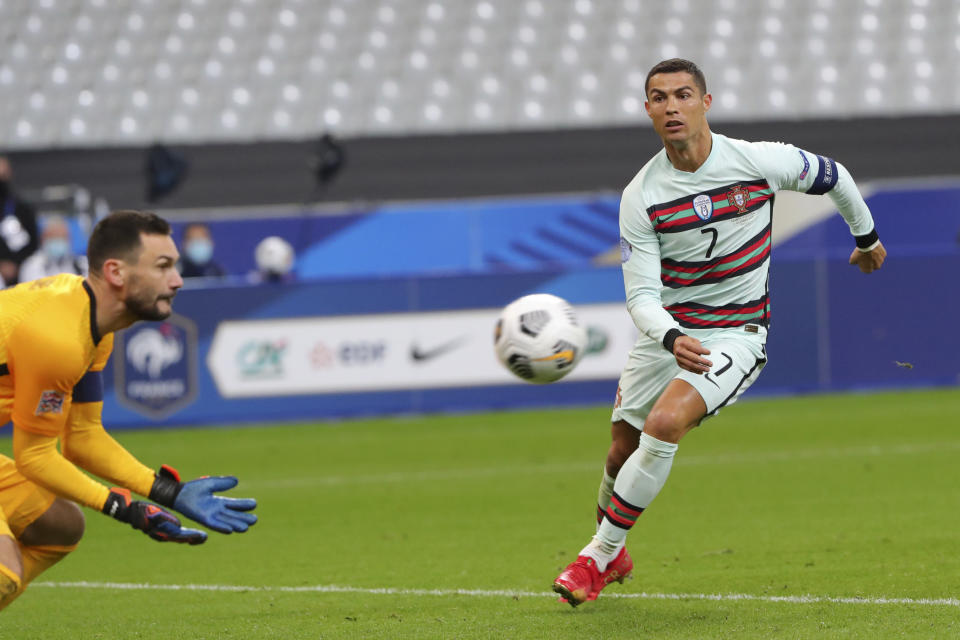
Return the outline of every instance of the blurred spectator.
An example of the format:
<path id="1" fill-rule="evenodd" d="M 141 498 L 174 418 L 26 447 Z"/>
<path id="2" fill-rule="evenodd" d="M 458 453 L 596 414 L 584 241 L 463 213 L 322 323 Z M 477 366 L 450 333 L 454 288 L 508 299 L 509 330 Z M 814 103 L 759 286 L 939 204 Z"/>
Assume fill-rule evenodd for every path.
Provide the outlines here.
<path id="1" fill-rule="evenodd" d="M 314 155 L 310 162 L 316 182 L 316 193 L 318 194 L 327 188 L 332 181 L 340 172 L 345 164 L 346 156 L 343 146 L 330 134 L 323 134 L 316 144 Z"/>
<path id="2" fill-rule="evenodd" d="M 202 223 L 191 223 L 184 229 L 182 244 L 181 267 L 181 274 L 183 278 L 206 277 L 223 277 L 226 273 L 222 266 L 213 261 L 214 244 L 209 227 Z"/>
<path id="3" fill-rule="evenodd" d="M 5 287 L 19 282 L 19 269 L 24 260 L 38 250 L 39 236 L 35 209 L 16 195 L 12 187 L 12 169 L 7 157 L 0 156 L 0 273 Z"/>
<path id="4" fill-rule="evenodd" d="M 295 257 L 293 249 L 289 242 L 278 236 L 269 236 L 260 241 L 255 249 L 255 260 L 258 270 L 251 275 L 251 280 L 255 282 L 288 282 L 294 280 L 293 269 Z"/>
<path id="5" fill-rule="evenodd" d="M 186 178 L 189 166 L 186 160 L 179 154 L 160 144 L 154 144 L 147 151 L 147 160 L 145 170 L 147 185 L 147 202 L 156 202 L 173 192 Z"/>
<path id="6" fill-rule="evenodd" d="M 43 226 L 40 250 L 25 260 L 20 269 L 20 280 L 24 282 L 61 273 L 70 273 L 87 276 L 87 260 L 85 256 L 77 256 L 73 254 L 70 228 L 65 218 L 61 216 L 50 216 Z"/>

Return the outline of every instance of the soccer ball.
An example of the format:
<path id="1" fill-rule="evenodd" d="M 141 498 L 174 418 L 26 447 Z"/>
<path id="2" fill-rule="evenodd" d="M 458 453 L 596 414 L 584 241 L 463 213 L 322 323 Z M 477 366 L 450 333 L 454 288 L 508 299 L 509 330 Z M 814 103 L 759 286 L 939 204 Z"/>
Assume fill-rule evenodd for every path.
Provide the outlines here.
<path id="1" fill-rule="evenodd" d="M 562 298 L 548 294 L 532 294 L 517 299 L 503 309 L 495 327 L 494 344 L 498 359 L 508 370 L 525 381 L 537 384 L 551 383 L 560 379 L 573 370 L 585 351 L 587 343 L 587 332 L 578 324 L 574 308 Z"/>
<path id="2" fill-rule="evenodd" d="M 267 275 L 283 276 L 291 271 L 294 261 L 294 251 L 289 242 L 278 236 L 268 236 L 260 241 L 255 249 L 255 261 L 259 270 Z"/>

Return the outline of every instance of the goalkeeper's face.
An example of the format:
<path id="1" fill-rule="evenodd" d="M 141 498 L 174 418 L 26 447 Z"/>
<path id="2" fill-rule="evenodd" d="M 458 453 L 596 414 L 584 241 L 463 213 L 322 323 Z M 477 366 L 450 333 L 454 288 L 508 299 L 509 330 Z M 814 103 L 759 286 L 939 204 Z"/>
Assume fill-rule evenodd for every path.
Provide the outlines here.
<path id="1" fill-rule="evenodd" d="M 172 312 L 172 300 L 184 282 L 175 266 L 179 258 L 179 254 L 171 237 L 167 235 L 141 234 L 142 249 L 136 262 L 131 266 L 126 285 L 126 293 L 124 303 L 128 311 L 139 320 L 157 321 L 167 318 Z"/>

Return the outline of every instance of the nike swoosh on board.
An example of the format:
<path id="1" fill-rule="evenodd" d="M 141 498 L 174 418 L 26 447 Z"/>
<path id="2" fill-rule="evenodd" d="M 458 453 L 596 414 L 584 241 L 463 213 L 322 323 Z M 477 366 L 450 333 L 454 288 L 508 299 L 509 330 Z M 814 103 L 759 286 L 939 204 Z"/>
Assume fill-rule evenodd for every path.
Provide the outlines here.
<path id="1" fill-rule="evenodd" d="M 467 336 L 460 336 L 451 340 L 429 349 L 422 349 L 419 345 L 415 343 L 411 346 L 410 353 L 411 358 L 415 361 L 421 362 L 435 358 L 456 349 L 467 341 Z"/>

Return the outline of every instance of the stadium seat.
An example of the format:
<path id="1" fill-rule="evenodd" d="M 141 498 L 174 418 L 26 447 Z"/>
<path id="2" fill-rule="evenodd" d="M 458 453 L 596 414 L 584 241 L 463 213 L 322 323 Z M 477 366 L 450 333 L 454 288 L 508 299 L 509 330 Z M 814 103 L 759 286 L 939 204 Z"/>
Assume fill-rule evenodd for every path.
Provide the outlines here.
<path id="1" fill-rule="evenodd" d="M 954 112 L 960 107 L 960 83 L 954 81 L 960 61 L 960 4 L 953 0 L 813 0 L 804 4 L 782 0 L 679 0 L 669 3 L 629 0 L 411 0 L 403 3 L 369 0 L 249 2 L 245 0 L 159 2 L 151 0 L 47 0 L 35 3 L 6 0 L 0 25 L 0 86 L 7 97 L 0 106 L 0 132 L 8 148 L 300 138 L 330 130 L 342 135 L 402 134 L 647 123 L 643 115 L 644 71 L 664 57 L 683 56 L 702 63 L 715 96 L 713 119 L 830 117 Z"/>

